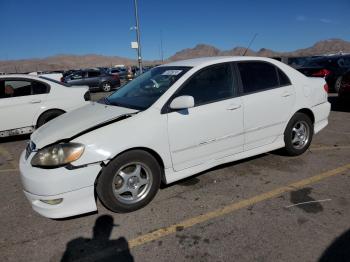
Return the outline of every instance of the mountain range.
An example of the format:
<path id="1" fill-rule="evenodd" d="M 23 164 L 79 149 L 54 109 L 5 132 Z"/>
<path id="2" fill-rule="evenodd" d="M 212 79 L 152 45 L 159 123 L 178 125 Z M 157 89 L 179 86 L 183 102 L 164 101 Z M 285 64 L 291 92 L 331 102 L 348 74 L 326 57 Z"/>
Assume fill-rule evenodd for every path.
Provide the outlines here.
<path id="1" fill-rule="evenodd" d="M 187 48 L 180 51 L 168 58 L 165 62 L 201 57 L 214 56 L 233 56 L 242 55 L 246 51 L 247 56 L 281 57 L 287 57 L 308 56 L 341 53 L 350 53 L 350 42 L 340 39 L 329 39 L 317 42 L 311 47 L 300 49 L 290 52 L 280 52 L 264 48 L 256 51 L 242 47 L 238 47 L 228 50 L 220 50 L 214 46 L 203 44 L 199 44 L 192 48 Z M 0 72 L 13 73 L 54 70 L 62 70 L 103 66 L 111 66 L 123 64 L 126 65 L 131 65 L 136 64 L 136 61 L 131 59 L 117 56 L 105 56 L 93 54 L 87 55 L 58 55 L 40 59 L 34 59 L 12 60 L 0 61 Z M 145 64 L 159 64 L 161 61 L 144 61 Z"/>
<path id="2" fill-rule="evenodd" d="M 215 47 L 210 45 L 200 44 L 193 48 L 189 48 L 179 51 L 169 58 L 170 61 L 173 61 L 191 58 L 207 56 L 236 56 L 243 55 L 246 50 L 246 56 L 252 56 L 275 57 L 290 57 L 309 56 L 329 54 L 332 54 L 341 52 L 346 53 L 350 53 L 350 42 L 339 39 L 330 39 L 317 42 L 312 46 L 307 48 L 301 49 L 296 50 L 291 52 L 281 52 L 275 51 L 265 48 L 256 51 L 249 49 L 244 48 L 246 47 L 236 47 L 232 49 L 228 50 L 221 50 Z"/>

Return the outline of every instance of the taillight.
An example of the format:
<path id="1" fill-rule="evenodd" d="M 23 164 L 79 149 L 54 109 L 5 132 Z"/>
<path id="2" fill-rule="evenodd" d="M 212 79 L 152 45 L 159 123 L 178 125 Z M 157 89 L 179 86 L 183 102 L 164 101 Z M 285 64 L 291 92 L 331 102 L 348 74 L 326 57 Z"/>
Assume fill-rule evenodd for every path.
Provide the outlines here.
<path id="1" fill-rule="evenodd" d="M 112 75 L 112 76 L 115 80 L 119 80 L 120 79 L 118 74 L 114 74 L 116 75 Z"/>
<path id="2" fill-rule="evenodd" d="M 312 74 L 313 77 L 325 77 L 331 73 L 332 72 L 326 69 L 322 69 Z"/>
<path id="3" fill-rule="evenodd" d="M 329 88 L 327 83 L 325 84 L 324 85 L 324 89 L 327 94 L 329 92 Z"/>
<path id="4" fill-rule="evenodd" d="M 61 77 L 60 81 L 63 82 L 64 82 L 64 77 Z"/>

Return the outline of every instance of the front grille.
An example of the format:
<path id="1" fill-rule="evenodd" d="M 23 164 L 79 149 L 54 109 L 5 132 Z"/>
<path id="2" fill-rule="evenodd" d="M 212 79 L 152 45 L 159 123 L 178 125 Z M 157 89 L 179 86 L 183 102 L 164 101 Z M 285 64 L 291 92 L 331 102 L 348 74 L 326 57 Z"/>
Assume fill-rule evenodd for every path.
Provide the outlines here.
<path id="1" fill-rule="evenodd" d="M 30 154 L 35 150 L 36 146 L 32 141 L 30 141 L 27 146 L 26 149 L 25 159 L 27 160 Z"/>

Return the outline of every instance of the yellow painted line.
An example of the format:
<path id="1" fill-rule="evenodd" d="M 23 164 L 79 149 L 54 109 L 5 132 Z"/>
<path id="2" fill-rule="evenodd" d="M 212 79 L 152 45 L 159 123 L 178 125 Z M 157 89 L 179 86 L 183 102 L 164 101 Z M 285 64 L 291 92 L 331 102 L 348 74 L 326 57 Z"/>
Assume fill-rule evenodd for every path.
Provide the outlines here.
<path id="1" fill-rule="evenodd" d="M 0 169 L 0 173 L 13 172 L 19 172 L 19 169 Z"/>
<path id="2" fill-rule="evenodd" d="M 350 145 L 346 146 L 318 146 L 312 147 L 311 146 L 310 151 L 318 151 L 331 150 L 346 149 L 350 149 Z"/>
<path id="3" fill-rule="evenodd" d="M 183 221 L 157 230 L 135 238 L 129 241 L 129 247 L 132 248 L 142 245 L 166 236 L 177 232 L 177 227 L 182 229 L 191 227 L 196 225 L 210 220 L 216 218 L 226 215 L 238 210 L 255 204 L 266 200 L 271 199 L 280 195 L 297 189 L 302 188 L 308 185 L 313 184 L 325 179 L 336 175 L 346 171 L 350 169 L 350 164 L 348 164 L 325 172 L 290 184 L 285 186 L 280 187 L 271 191 L 234 203 L 228 205 L 224 207 Z"/>

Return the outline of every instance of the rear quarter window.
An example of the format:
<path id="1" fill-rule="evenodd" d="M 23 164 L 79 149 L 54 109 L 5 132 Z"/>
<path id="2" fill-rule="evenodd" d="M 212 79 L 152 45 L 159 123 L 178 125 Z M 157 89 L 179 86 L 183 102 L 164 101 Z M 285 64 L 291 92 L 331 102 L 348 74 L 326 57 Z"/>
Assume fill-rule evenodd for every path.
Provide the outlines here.
<path id="1" fill-rule="evenodd" d="M 291 85 L 291 82 L 287 75 L 281 70 L 277 68 L 278 76 L 279 80 L 279 84 L 280 86 L 284 86 Z"/>

